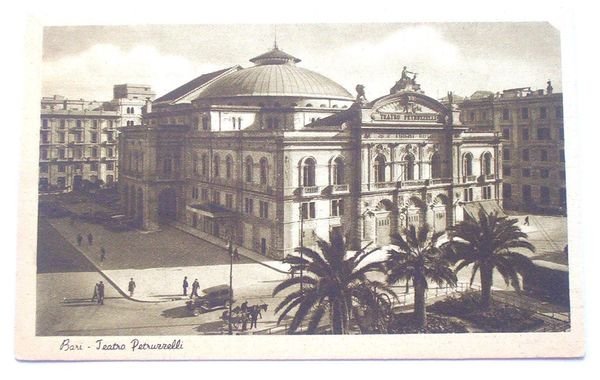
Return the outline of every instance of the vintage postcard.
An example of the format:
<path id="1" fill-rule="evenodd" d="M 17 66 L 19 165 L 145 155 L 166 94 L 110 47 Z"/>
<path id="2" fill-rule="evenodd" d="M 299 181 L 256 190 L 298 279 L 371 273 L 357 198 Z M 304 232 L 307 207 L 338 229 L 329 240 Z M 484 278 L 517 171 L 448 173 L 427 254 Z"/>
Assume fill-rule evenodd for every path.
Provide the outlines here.
<path id="1" fill-rule="evenodd" d="M 39 95 L 24 127 L 29 153 L 23 172 L 20 234 L 37 238 L 19 240 L 16 358 L 27 360 L 510 358 L 539 357 L 577 357 L 583 355 L 580 252 L 569 252 L 568 140 L 576 127 L 565 118 L 561 60 L 561 30 L 547 22 L 276 24 L 41 26 L 31 49 L 40 52 Z"/>

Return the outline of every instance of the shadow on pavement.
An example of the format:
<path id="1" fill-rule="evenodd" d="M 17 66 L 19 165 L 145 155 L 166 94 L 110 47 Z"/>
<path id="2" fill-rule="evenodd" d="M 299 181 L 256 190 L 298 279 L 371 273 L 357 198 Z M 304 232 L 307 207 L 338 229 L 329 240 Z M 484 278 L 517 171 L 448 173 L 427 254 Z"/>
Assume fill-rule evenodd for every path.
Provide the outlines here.
<path id="1" fill-rule="evenodd" d="M 223 326 L 223 322 L 221 321 L 212 321 L 214 322 L 209 322 L 201 324 L 195 329 L 197 332 L 204 333 L 211 333 L 220 334 L 222 330 Z"/>
<path id="2" fill-rule="evenodd" d="M 190 313 L 186 306 L 179 306 L 181 307 L 177 307 L 165 310 L 160 315 L 166 318 L 194 318 L 194 316 L 190 314 Z"/>

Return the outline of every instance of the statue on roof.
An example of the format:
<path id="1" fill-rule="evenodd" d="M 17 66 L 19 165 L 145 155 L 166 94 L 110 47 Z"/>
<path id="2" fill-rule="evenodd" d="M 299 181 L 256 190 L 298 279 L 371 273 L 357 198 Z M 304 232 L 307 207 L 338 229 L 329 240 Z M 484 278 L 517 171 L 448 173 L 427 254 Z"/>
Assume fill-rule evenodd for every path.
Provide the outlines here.
<path id="1" fill-rule="evenodd" d="M 356 99 L 356 103 L 363 105 L 368 103 L 368 101 L 365 94 L 365 86 L 361 84 L 358 84 L 356 87 L 357 96 Z"/>
<path id="2" fill-rule="evenodd" d="M 417 72 L 408 71 L 406 66 L 404 66 L 401 74 L 401 78 L 396 83 L 390 90 L 390 94 L 396 93 L 402 90 L 406 90 L 419 91 L 420 89 L 420 85 L 416 83 Z M 413 74 L 412 78 L 408 75 Z"/>

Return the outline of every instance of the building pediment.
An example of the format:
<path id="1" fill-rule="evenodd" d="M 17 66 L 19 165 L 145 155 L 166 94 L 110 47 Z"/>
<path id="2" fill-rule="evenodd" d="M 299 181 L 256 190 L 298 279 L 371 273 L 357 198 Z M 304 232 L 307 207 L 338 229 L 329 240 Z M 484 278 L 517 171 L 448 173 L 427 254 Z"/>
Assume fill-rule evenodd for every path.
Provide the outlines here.
<path id="1" fill-rule="evenodd" d="M 369 120 L 374 122 L 411 123 L 433 123 L 437 124 L 446 122 L 449 111 L 445 106 L 436 100 L 420 93 L 403 91 L 380 98 L 374 101 L 369 109 L 365 109 L 363 115 L 369 117 L 362 120 L 366 121 Z"/>

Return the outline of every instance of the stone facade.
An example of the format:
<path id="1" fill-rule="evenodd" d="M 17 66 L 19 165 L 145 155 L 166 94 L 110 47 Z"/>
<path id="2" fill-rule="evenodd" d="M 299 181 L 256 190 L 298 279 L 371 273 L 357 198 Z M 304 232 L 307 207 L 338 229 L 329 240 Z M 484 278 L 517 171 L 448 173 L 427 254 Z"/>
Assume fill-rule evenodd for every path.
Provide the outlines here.
<path id="1" fill-rule="evenodd" d="M 463 101 L 461 105 L 461 117 L 465 125 L 474 130 L 489 130 L 501 133 L 503 141 L 503 163 L 504 183 L 503 200 L 505 208 L 534 211 L 566 213 L 566 183 L 562 94 L 553 92 L 550 83 L 546 90 L 533 91 L 529 88 L 508 89 L 496 94 L 490 93 Z"/>
<path id="2" fill-rule="evenodd" d="M 235 67 L 200 77 L 154 102 L 151 112 L 145 114 L 142 127 L 124 127 L 120 144 L 121 192 L 127 214 L 145 229 L 159 228 L 160 224 L 177 221 L 279 260 L 301 245 L 312 247 L 318 237 L 326 239 L 333 230 L 341 231 L 356 247 L 371 242 L 379 246 L 389 244 L 389 234 L 409 225 L 428 223 L 438 230 L 472 215 L 484 203 L 488 210 L 499 210 L 498 199 L 502 191 L 499 164 L 500 139 L 495 132 L 468 132 L 458 121 L 458 111 L 424 95 L 420 89 L 409 86 L 371 102 L 362 97 L 358 100 L 324 80 L 322 87 L 312 82 L 307 94 L 303 72 L 287 67 L 280 79 L 263 78 L 252 83 L 252 70 Z M 277 63 L 268 60 L 270 52 L 262 56 L 258 65 L 294 65 L 299 61 L 277 53 Z M 285 89 L 285 80 L 294 82 L 294 90 Z M 240 89 L 238 94 L 230 83 L 239 83 Z M 263 73 L 275 68 L 260 68 Z"/>

